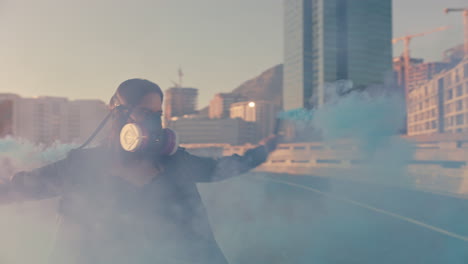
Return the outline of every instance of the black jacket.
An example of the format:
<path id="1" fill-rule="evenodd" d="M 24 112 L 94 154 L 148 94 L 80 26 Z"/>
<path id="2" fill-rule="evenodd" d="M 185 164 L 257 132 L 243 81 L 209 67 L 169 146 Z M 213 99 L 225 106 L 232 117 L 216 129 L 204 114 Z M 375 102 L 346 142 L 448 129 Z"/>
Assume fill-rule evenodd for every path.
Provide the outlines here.
<path id="1" fill-rule="evenodd" d="M 109 149 L 102 147 L 73 151 L 64 159 L 33 171 L 17 173 L 12 179 L 11 187 L 25 199 L 44 199 L 60 195 L 61 228 L 58 233 L 52 263 L 82 264 L 159 263 L 201 263 L 205 264 L 218 263 L 227 263 L 215 240 L 208 221 L 207 215 L 196 186 L 197 182 L 209 182 L 221 180 L 244 173 L 265 161 L 268 155 L 264 147 L 261 146 L 246 152 L 243 156 L 236 155 L 215 159 L 195 156 L 180 147 L 174 155 L 162 159 L 163 172 L 148 183 L 142 186 L 135 185 L 122 178 L 109 173 L 109 168 L 112 164 Z"/>

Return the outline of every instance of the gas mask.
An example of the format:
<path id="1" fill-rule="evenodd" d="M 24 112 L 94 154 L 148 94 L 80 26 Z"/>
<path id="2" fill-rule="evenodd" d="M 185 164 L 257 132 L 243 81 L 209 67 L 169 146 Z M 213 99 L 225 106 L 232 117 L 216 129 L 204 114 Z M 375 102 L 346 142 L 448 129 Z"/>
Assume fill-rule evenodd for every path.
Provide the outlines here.
<path id="1" fill-rule="evenodd" d="M 121 129 L 119 138 L 121 149 L 126 152 L 133 153 L 145 156 L 146 155 L 169 156 L 175 154 L 178 148 L 178 138 L 176 132 L 168 128 L 162 128 L 161 121 L 161 117 L 160 113 L 148 113 L 142 122 L 128 122 L 132 110 L 122 105 L 118 105 L 110 112 L 86 142 L 78 148 L 81 149 L 88 145 L 104 126 L 110 118 L 113 116 L 118 119 L 121 124 L 124 124 Z"/>
<path id="2" fill-rule="evenodd" d="M 137 123 L 132 122 L 124 125 L 121 130 L 120 135 L 120 144 L 123 150 L 130 152 L 149 152 L 167 156 L 172 155 L 177 151 L 178 145 L 177 135 L 173 130 L 166 128 L 162 128 L 161 123 L 161 117 L 159 113 L 153 113 L 148 115 L 143 122 Z"/>

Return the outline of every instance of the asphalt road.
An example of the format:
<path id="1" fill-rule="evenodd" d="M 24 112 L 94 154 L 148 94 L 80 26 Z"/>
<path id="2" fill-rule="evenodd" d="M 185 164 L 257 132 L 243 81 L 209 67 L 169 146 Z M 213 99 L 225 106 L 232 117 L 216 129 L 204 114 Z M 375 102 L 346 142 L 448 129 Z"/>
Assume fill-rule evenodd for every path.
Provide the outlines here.
<path id="1" fill-rule="evenodd" d="M 219 183 L 214 186 L 201 186 L 205 200 L 219 243 L 232 263 L 395 263 L 444 263 L 468 264 L 468 200 L 437 194 L 341 180 L 331 181 L 318 177 L 257 173 Z"/>

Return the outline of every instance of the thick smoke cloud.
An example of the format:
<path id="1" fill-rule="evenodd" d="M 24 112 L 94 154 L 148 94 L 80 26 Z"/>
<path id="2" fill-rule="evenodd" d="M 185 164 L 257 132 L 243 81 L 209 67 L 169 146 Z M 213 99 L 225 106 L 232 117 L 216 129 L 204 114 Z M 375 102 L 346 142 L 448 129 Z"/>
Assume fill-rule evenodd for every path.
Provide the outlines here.
<path id="1" fill-rule="evenodd" d="M 47 264 L 48 255 L 50 254 L 53 241 L 53 234 L 56 228 L 56 215 L 57 199 L 18 203 L 0 206 L 0 263 L 10 264 L 41 263 Z M 71 144 L 64 144 L 56 143 L 50 146 L 38 145 L 25 140 L 9 138 L 0 139 L 0 180 L 5 181 L 12 177 L 14 173 L 25 170 L 30 170 L 60 159 L 65 157 L 66 153 L 76 146 Z"/>
<path id="2" fill-rule="evenodd" d="M 414 148 L 410 142 L 398 136 L 399 131 L 405 122 L 405 106 L 403 98 L 397 95 L 387 94 L 372 96 L 365 92 L 355 92 L 335 100 L 316 111 L 312 120 L 312 126 L 319 128 L 322 133 L 325 144 L 332 144 L 339 139 L 348 139 L 357 147 L 358 159 L 363 160 L 363 165 L 359 172 L 355 172 L 361 178 L 374 179 L 381 183 L 406 184 L 410 184 L 411 181 L 408 176 L 406 170 L 409 161 L 413 158 Z"/>

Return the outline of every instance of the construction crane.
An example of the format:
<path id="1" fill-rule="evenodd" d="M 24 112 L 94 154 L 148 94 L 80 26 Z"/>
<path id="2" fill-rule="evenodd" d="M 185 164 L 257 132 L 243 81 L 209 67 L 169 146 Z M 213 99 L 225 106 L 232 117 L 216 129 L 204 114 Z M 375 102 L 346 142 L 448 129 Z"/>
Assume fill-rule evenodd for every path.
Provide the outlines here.
<path id="1" fill-rule="evenodd" d="M 468 8 L 445 8 L 444 11 L 447 14 L 451 12 L 462 12 L 463 16 L 464 24 L 464 57 L 467 58 L 468 58 Z"/>
<path id="2" fill-rule="evenodd" d="M 404 50 L 403 54 L 405 71 L 404 70 L 405 75 L 404 82 L 405 90 L 405 94 L 408 95 L 408 89 L 410 70 L 411 65 L 410 64 L 410 43 L 412 39 L 412 38 L 426 35 L 432 33 L 445 30 L 449 28 L 448 26 L 443 26 L 445 27 L 439 27 L 429 31 L 421 33 L 410 35 L 408 35 L 392 39 L 392 43 L 395 44 L 401 41 L 403 41 L 404 45 Z"/>

